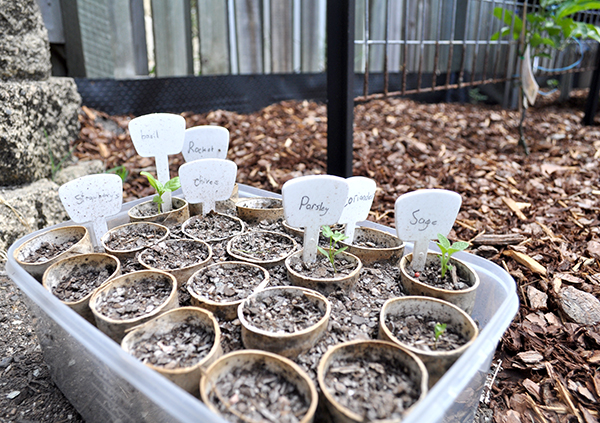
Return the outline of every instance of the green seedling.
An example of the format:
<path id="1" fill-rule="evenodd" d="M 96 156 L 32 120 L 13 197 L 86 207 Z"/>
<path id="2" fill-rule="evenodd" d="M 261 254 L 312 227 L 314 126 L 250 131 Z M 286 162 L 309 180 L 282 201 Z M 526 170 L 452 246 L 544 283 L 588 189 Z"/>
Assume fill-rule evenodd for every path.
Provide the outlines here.
<path id="1" fill-rule="evenodd" d="M 106 170 L 105 173 L 113 173 L 120 177 L 123 182 L 125 182 L 129 174 L 129 172 L 125 166 L 121 165 L 120 165 L 113 168 Z"/>
<path id="2" fill-rule="evenodd" d="M 146 176 L 151 186 L 157 191 L 157 195 L 153 198 L 153 202 L 157 203 L 158 207 L 158 212 L 161 213 L 161 206 L 164 202 L 162 195 L 167 192 L 172 192 L 176 190 L 181 187 L 180 180 L 179 176 L 170 179 L 167 183 L 163 184 L 152 176 L 151 174 L 143 170 L 140 174 Z"/>
<path id="3" fill-rule="evenodd" d="M 441 263 L 441 277 L 444 278 L 447 271 L 453 269 L 449 262 L 452 255 L 457 252 L 464 250 L 470 245 L 468 242 L 462 241 L 457 241 L 451 245 L 449 240 L 442 234 L 437 235 L 439 242 L 440 243 L 436 243 L 440 249 L 442 253 L 440 257 Z"/>
<path id="4" fill-rule="evenodd" d="M 336 249 L 336 244 L 341 241 L 347 239 L 348 237 L 342 233 L 338 231 L 334 231 L 328 226 L 322 226 L 322 232 L 325 237 L 329 238 L 329 249 L 327 250 L 319 246 L 317 248 L 319 252 L 329 258 L 329 260 L 333 266 L 334 272 L 337 272 L 334 262 L 335 256 L 341 252 L 345 251 L 348 247 L 346 246 Z"/>
<path id="5" fill-rule="evenodd" d="M 435 344 L 437 348 L 438 339 L 445 333 L 447 327 L 447 323 L 436 323 L 434 327 Z"/>

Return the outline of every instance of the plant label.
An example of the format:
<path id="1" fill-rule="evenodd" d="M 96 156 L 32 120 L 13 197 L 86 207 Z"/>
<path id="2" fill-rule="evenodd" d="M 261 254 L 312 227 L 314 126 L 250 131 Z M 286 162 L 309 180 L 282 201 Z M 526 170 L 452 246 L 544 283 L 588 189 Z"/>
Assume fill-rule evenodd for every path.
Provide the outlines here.
<path id="1" fill-rule="evenodd" d="M 231 195 L 234 188 L 237 172 L 237 166 L 234 162 L 229 160 L 212 158 L 213 159 L 199 159 L 182 165 L 179 169 L 180 180 L 182 189 L 187 201 L 192 204 L 202 203 L 202 211 L 203 215 L 207 214 L 211 211 L 215 210 L 216 201 L 220 201 L 228 199 Z"/>
<path id="2" fill-rule="evenodd" d="M 186 162 L 190 162 L 194 160 L 209 158 L 213 158 L 226 159 L 229 143 L 229 132 L 225 127 L 210 125 L 205 125 L 190 128 L 185 130 L 185 136 L 182 153 Z"/>
<path id="3" fill-rule="evenodd" d="M 109 216 L 115 215 L 120 212 L 122 204 L 123 195 L 122 180 L 119 176 L 112 174 L 96 174 L 78 178 L 62 185 L 58 191 L 61 201 L 72 220 L 77 223 L 83 223 L 92 222 L 97 247 L 102 236 L 108 231 L 106 219 Z"/>
<path id="4" fill-rule="evenodd" d="M 376 182 L 372 179 L 360 176 L 346 178 L 349 188 L 349 193 L 341 217 L 337 223 L 346 224 L 345 234 L 348 238 L 348 242 L 352 243 L 354 239 L 354 235 L 357 222 L 366 220 L 372 205 L 376 189 Z"/>
<path id="5" fill-rule="evenodd" d="M 155 113 L 142 116 L 132 119 L 129 123 L 129 130 L 132 141 L 138 154 L 143 157 L 154 157 L 157 171 L 157 178 L 163 185 L 170 180 L 170 176 L 168 160 L 168 155 L 178 154 L 182 151 L 185 135 L 186 122 L 182 116 L 173 114 L 163 113 Z M 171 192 L 166 192 L 162 197 L 164 201 L 163 208 L 165 212 L 171 210 Z"/>
<path id="6" fill-rule="evenodd" d="M 285 218 L 288 224 L 297 227 L 304 228 L 303 261 L 309 263 L 315 261 L 320 227 L 324 225 L 330 226 L 336 224 L 341 216 L 348 197 L 349 186 L 345 178 L 329 175 L 311 175 L 293 179 L 285 183 L 282 188 L 282 196 Z"/>
<path id="7" fill-rule="evenodd" d="M 455 221 L 462 202 L 461 196 L 456 192 L 440 189 L 424 189 L 402 195 L 395 201 L 395 222 L 397 234 L 402 241 L 414 241 L 412 268 L 418 271 L 422 271 L 425 265 L 428 247 L 430 239 L 437 239 L 437 234 L 448 235 Z"/>

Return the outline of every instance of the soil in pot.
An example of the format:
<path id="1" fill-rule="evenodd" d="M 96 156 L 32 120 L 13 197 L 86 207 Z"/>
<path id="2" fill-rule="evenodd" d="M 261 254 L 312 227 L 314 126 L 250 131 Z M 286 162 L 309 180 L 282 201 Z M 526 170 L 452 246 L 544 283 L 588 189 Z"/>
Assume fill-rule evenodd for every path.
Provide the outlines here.
<path id="1" fill-rule="evenodd" d="M 166 212 L 162 212 L 163 208 L 161 206 L 161 211 L 159 214 L 158 204 L 152 201 L 147 201 L 131 208 L 129 213 L 132 217 L 141 219 L 155 217 Z M 171 205 L 172 207 L 171 211 L 165 213 L 173 213 L 181 211 L 187 204 L 187 202 L 181 199 L 177 198 L 172 198 Z M 189 212 L 188 215 L 189 218 Z"/>
<path id="2" fill-rule="evenodd" d="M 264 272 L 261 268 L 240 263 L 232 266 L 233 262 L 229 262 L 227 266 L 217 265 L 211 265 L 194 274 L 188 282 L 187 286 L 190 293 L 203 297 L 215 302 L 229 302 L 241 300 L 249 296 L 265 278 Z"/>
<path id="3" fill-rule="evenodd" d="M 421 386 L 411 379 L 406 365 L 396 358 L 377 354 L 372 356 L 367 353 L 350 357 L 339 357 L 332 360 L 324 376 L 326 388 L 340 404 L 362 417 L 364 422 L 384 419 L 395 420 L 400 420 L 404 417 L 406 410 L 419 400 L 421 396 Z"/>
<path id="4" fill-rule="evenodd" d="M 279 233 L 263 231 L 253 231 L 237 236 L 231 240 L 227 250 L 238 259 L 246 259 L 250 261 L 257 262 L 273 263 L 284 259 L 296 249 L 296 244 L 291 238 Z"/>
<path id="5" fill-rule="evenodd" d="M 227 239 L 244 231 L 243 223 L 238 219 L 231 216 L 219 213 L 212 212 L 204 216 L 195 216 L 187 220 L 183 226 L 183 232 L 187 235 L 195 239 L 201 240 L 206 242 Z"/>
<path id="6" fill-rule="evenodd" d="M 290 258 L 290 264 L 292 269 L 303 276 L 317 279 L 332 278 L 337 278 L 349 275 L 355 270 L 358 264 L 349 260 L 338 254 L 334 257 L 335 268 L 335 272 L 328 257 L 318 253 L 316 260 L 312 263 L 305 263 L 300 256 L 294 256 Z"/>
<path id="7" fill-rule="evenodd" d="M 179 240 L 175 242 L 161 242 L 145 250 L 140 254 L 140 258 L 144 263 L 153 268 L 166 271 L 185 268 L 203 262 L 208 258 L 210 253 L 208 245 L 190 240 Z"/>
<path id="8" fill-rule="evenodd" d="M 319 308 L 316 302 L 312 301 L 302 293 L 296 292 L 279 292 L 268 296 L 252 296 L 244 304 L 243 311 L 245 319 L 254 327 L 266 331 L 274 333 L 292 333 L 300 331 L 317 324 L 326 313 Z"/>
<path id="9" fill-rule="evenodd" d="M 42 242 L 38 247 L 26 253 L 24 252 L 18 257 L 22 262 L 29 263 L 41 263 L 46 262 L 70 249 L 74 245 L 81 240 L 81 237 L 72 236 L 55 244 L 47 241 Z"/>
<path id="10" fill-rule="evenodd" d="M 211 402 L 215 405 L 221 414 L 230 421 L 244 423 L 266 421 L 276 423 L 294 423 L 299 422 L 307 412 L 310 405 L 295 385 L 287 380 L 280 374 L 271 371 L 259 362 L 255 362 L 249 367 L 243 366 L 235 367 L 218 379 L 208 394 Z"/>
<path id="11" fill-rule="evenodd" d="M 206 329 L 196 318 L 190 316 L 180 323 L 173 326 L 168 332 L 160 333 L 153 333 L 140 339 L 129 348 L 129 353 L 144 363 L 170 370 L 178 368 L 192 367 L 208 355 L 214 343 L 215 333 Z"/>
<path id="12" fill-rule="evenodd" d="M 103 284 L 114 273 L 117 268 L 117 264 L 109 263 L 103 266 L 99 267 L 96 261 L 91 263 L 82 263 L 74 267 L 69 273 L 62 276 L 54 287 L 51 288 L 51 293 L 62 301 L 70 303 L 79 301 L 91 293 L 95 289 Z"/>
<path id="13" fill-rule="evenodd" d="M 448 323 L 439 321 L 424 315 L 411 315 L 407 316 L 387 314 L 385 323 L 387 327 L 400 342 L 410 345 L 420 350 L 427 351 L 450 351 L 455 350 L 470 341 L 464 337 L 461 332 Z M 435 336 L 435 328 L 436 324 L 446 324 L 446 328 L 436 341 Z"/>
<path id="14" fill-rule="evenodd" d="M 460 276 L 456 271 L 456 266 L 454 266 L 446 272 L 444 278 L 441 277 L 441 265 L 439 260 L 432 260 L 427 262 L 423 271 L 417 272 L 413 269 L 411 263 L 407 263 L 406 270 L 408 274 L 412 275 L 422 283 L 426 284 L 435 288 L 456 291 L 468 289 L 471 285 L 469 280 Z"/>
<path id="15" fill-rule="evenodd" d="M 102 241 L 105 246 L 112 251 L 129 251 L 147 247 L 157 243 L 167 235 L 167 229 L 163 226 L 144 223 L 136 223 L 132 224 L 127 224 L 110 231 L 106 234 Z"/>

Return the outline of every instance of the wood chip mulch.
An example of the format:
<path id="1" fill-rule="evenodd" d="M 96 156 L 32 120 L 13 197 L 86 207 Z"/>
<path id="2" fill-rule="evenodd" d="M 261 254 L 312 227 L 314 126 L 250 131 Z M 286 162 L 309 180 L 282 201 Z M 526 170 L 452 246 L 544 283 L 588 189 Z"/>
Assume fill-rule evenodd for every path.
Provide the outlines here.
<path id="1" fill-rule="evenodd" d="M 519 113 L 495 106 L 462 104 L 421 104 L 405 99 L 374 100 L 355 106 L 354 173 L 376 179 L 378 189 L 369 219 L 392 227 L 394 223 L 394 202 L 399 195 L 420 188 L 446 188 L 460 193 L 464 202 L 449 239 L 471 241 L 471 249 L 505 268 L 517 282 L 521 309 L 501 341 L 494 360 L 502 363 L 490 395 L 489 407 L 494 411 L 494 422 L 597 422 L 600 417 L 600 326 L 595 320 L 600 292 L 600 241 L 598 212 L 600 208 L 600 128 L 581 126 L 586 91 L 572 93 L 570 101 L 559 104 L 555 98 L 542 98 L 528 112 L 525 126 L 531 154 L 526 157 L 517 145 Z M 207 124 L 223 125 L 232 134 L 228 157 L 238 163 L 238 182 L 277 192 L 288 179 L 304 175 L 326 173 L 326 106 L 308 101 L 285 101 L 248 115 L 219 110 L 203 114 L 183 114 L 189 127 Z M 102 159 L 109 169 L 123 164 L 131 172 L 125 184 L 125 201 L 153 194 L 145 178 L 138 175 L 141 170 L 155 171 L 153 159 L 136 155 L 126 128 L 131 117 L 111 116 L 83 107 L 79 115 L 82 129 L 73 154 L 80 159 Z M 183 162 L 181 155 L 171 157 L 172 177 Z"/>

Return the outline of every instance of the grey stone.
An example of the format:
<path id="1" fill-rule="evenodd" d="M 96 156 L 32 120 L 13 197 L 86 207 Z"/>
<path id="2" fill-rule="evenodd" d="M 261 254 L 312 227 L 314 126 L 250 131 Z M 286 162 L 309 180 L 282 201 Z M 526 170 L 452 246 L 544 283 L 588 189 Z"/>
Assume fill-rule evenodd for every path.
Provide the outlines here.
<path id="1" fill-rule="evenodd" d="M 567 286 L 561 290 L 558 298 L 560 307 L 567 316 L 575 322 L 584 325 L 594 325 L 600 321 L 600 302 L 594 295 L 577 289 L 571 286 Z"/>
<path id="2" fill-rule="evenodd" d="M 101 173 L 105 171 L 104 163 L 100 160 L 91 160 L 87 161 L 80 161 L 61 170 L 54 176 L 54 182 L 59 186 L 77 178 L 88 175 Z"/>
<path id="3" fill-rule="evenodd" d="M 52 175 L 51 154 L 56 166 L 69 155 L 69 142 L 77 139 L 79 130 L 78 111 L 81 99 L 72 78 L 51 78 L 45 81 L 12 81 L 0 82 L 0 186 L 22 185 L 44 178 L 48 178 Z"/>
<path id="4" fill-rule="evenodd" d="M 0 79 L 5 80 L 23 79 L 42 80 L 49 78 L 51 71 L 50 51 L 47 31 L 43 23 L 41 12 L 35 0 L 0 0 Z"/>
<path id="5" fill-rule="evenodd" d="M 21 187 L 0 189 L 0 249 L 5 251 L 19 238 L 31 232 L 57 224 L 69 218 L 58 196 L 58 185 L 48 179 L 42 179 L 29 185 Z"/>

